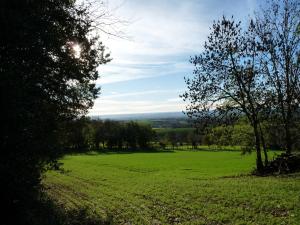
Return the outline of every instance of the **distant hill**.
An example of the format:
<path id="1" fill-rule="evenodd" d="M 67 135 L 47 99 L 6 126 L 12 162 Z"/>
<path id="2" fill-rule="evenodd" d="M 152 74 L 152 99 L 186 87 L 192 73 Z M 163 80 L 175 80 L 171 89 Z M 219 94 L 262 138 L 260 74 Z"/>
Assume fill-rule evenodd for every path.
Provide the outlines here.
<path id="1" fill-rule="evenodd" d="M 183 119 L 187 119 L 186 115 L 181 112 L 158 112 L 156 113 L 147 113 L 127 114 L 123 114 L 107 115 L 91 116 L 92 119 L 102 119 L 121 120 L 147 120 L 166 119 L 174 119 L 178 118 Z"/>

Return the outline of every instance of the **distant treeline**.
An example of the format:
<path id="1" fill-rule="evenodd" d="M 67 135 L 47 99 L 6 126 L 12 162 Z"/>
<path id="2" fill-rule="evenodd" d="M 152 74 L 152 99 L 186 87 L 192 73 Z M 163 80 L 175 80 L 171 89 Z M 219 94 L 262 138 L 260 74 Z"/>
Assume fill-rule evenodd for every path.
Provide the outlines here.
<path id="1" fill-rule="evenodd" d="M 221 125 L 212 127 L 201 137 L 202 144 L 206 145 L 229 146 L 241 146 L 245 150 L 253 150 L 255 145 L 254 132 L 248 121 L 242 116 L 238 121 L 231 125 Z M 268 123 L 266 122 L 262 124 L 261 129 L 264 134 L 264 138 L 262 143 L 267 149 L 280 150 L 284 150 L 285 143 L 283 127 L 277 120 L 272 123 Z M 298 122 L 296 127 L 291 130 L 291 136 L 293 140 L 292 150 L 300 150 L 300 137 L 299 133 L 300 127 L 300 123 Z"/>
<path id="2" fill-rule="evenodd" d="M 114 150 L 136 150 L 167 149 L 165 148 L 177 149 L 181 147 L 197 149 L 200 145 L 211 146 L 216 146 L 220 149 L 224 146 L 239 146 L 246 151 L 250 151 L 254 148 L 255 142 L 252 129 L 245 118 L 240 118 L 234 125 L 222 125 L 214 126 L 204 132 L 191 128 L 169 128 L 153 129 L 148 123 L 129 121 L 97 120 L 91 120 L 86 118 L 82 118 L 66 125 L 65 126 L 61 141 L 64 146 L 72 151 L 103 150 L 103 149 Z M 284 144 L 284 138 L 281 126 L 276 123 L 274 124 L 264 124 L 262 128 L 265 134 L 264 143 L 268 149 L 278 150 L 283 148 Z M 292 131 L 292 137 L 296 140 L 293 149 L 300 149 L 300 137 L 298 132 L 300 128 L 300 125 Z"/>
<path id="3" fill-rule="evenodd" d="M 108 120 L 103 121 L 101 120 L 90 120 L 86 118 L 83 118 L 67 124 L 64 128 L 64 134 L 62 137 L 62 144 L 71 150 L 89 150 L 112 149 L 125 149 L 150 148 L 153 140 L 155 136 L 155 132 L 149 125 L 141 124 L 131 121 L 127 122 L 123 122 Z"/>
<path id="4" fill-rule="evenodd" d="M 241 117 L 238 121 L 233 124 L 229 125 L 224 124 L 212 126 L 204 131 L 202 130 L 180 128 L 162 129 L 157 129 L 157 141 L 162 144 L 166 145 L 170 145 L 174 148 L 187 145 L 196 148 L 201 145 L 210 146 L 217 146 L 220 150 L 222 146 L 240 146 L 244 150 L 250 151 L 254 149 L 255 141 L 252 128 L 245 117 Z M 265 134 L 263 143 L 267 149 L 279 150 L 284 148 L 285 142 L 283 129 L 280 123 L 275 122 L 273 123 L 266 123 L 262 124 L 262 130 Z M 300 123 L 298 123 L 297 127 L 291 130 L 291 135 L 293 139 L 293 150 L 300 150 L 300 136 L 299 132 L 300 128 Z"/>
<path id="5" fill-rule="evenodd" d="M 63 131 L 61 137 L 61 144 L 71 151 L 107 150 L 144 150 L 174 148 L 185 145 L 193 145 L 195 146 L 201 142 L 196 141 L 201 137 L 193 131 L 196 129 L 190 128 L 171 128 L 153 129 L 152 126 L 144 121 L 126 121 L 104 120 L 93 120 L 86 118 L 82 118 L 64 125 Z"/>

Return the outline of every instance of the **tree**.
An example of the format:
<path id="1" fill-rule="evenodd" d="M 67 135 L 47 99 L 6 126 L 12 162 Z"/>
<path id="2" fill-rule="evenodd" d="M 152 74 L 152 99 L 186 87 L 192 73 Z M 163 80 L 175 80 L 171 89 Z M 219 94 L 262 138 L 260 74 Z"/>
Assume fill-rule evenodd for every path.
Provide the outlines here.
<path id="1" fill-rule="evenodd" d="M 214 23 L 210 34 L 207 41 L 204 46 L 204 51 L 199 55 L 191 58 L 191 63 L 195 66 L 194 77 L 186 79 L 188 91 L 181 96 L 190 103 L 187 107 L 187 115 L 196 120 L 198 125 L 205 125 L 210 124 L 215 121 L 224 123 L 224 118 L 228 118 L 233 119 L 237 116 L 244 114 L 247 118 L 253 128 L 255 139 L 255 144 L 257 160 L 256 159 L 257 171 L 263 172 L 263 165 L 261 153 L 262 135 L 260 128 L 261 120 L 260 113 L 264 110 L 267 97 L 265 89 L 266 84 L 260 72 L 260 67 L 259 62 L 256 56 L 258 51 L 253 32 L 253 24 L 251 22 L 247 31 L 243 31 L 240 22 L 236 23 L 233 18 L 229 19 L 223 17 L 223 19 Z"/>
<path id="2" fill-rule="evenodd" d="M 268 83 L 268 87 L 271 92 L 273 101 L 272 112 L 276 120 L 283 124 L 285 139 L 285 148 L 287 153 L 291 153 L 295 140 L 291 132 L 295 126 L 295 119 L 298 113 L 299 115 L 300 99 L 300 37 L 298 33 L 299 31 L 300 17 L 300 2 L 296 0 L 282 0 L 278 1 L 271 1 L 270 7 L 263 9 L 261 13 L 257 14 L 253 30 L 255 33 L 257 45 L 260 45 L 260 53 L 259 55 L 264 74 L 264 78 Z"/>
<path id="3" fill-rule="evenodd" d="M 127 147 L 127 149 L 129 148 L 136 149 L 137 147 L 137 140 L 139 129 L 139 125 L 135 122 L 131 121 L 127 123 L 126 122 L 125 129 L 125 134 L 124 136 Z"/>
<path id="4" fill-rule="evenodd" d="M 167 135 L 168 139 L 171 144 L 173 149 L 175 149 L 175 147 L 178 147 L 178 133 L 175 131 L 171 131 L 167 133 Z"/>
<path id="5" fill-rule="evenodd" d="M 252 131 L 251 126 L 248 122 L 248 121 L 243 118 L 242 118 L 235 124 L 234 125 L 231 138 L 232 140 L 232 144 L 241 146 L 241 148 L 244 153 L 249 152 L 250 152 L 255 144 L 254 141 L 255 141 L 253 137 L 254 137 L 253 130 Z"/>
<path id="6" fill-rule="evenodd" d="M 61 133 L 59 134 L 60 140 L 61 138 L 63 142 L 61 146 L 62 146 L 66 149 L 70 149 L 73 151 L 82 151 L 87 149 L 89 145 L 89 140 L 91 135 L 87 134 L 92 131 L 89 128 L 89 121 L 85 118 L 79 118 L 79 119 L 68 121 L 65 123 Z"/>
<path id="7" fill-rule="evenodd" d="M 232 141 L 231 138 L 232 140 L 233 127 L 229 126 L 219 126 L 212 128 L 211 131 L 212 138 L 217 146 L 226 146 L 231 145 Z"/>
<path id="8" fill-rule="evenodd" d="M 62 152 L 58 139 L 62 122 L 70 121 L 79 116 L 85 114 L 92 105 L 99 91 L 93 82 L 99 77 L 97 69 L 98 65 L 109 62 L 109 55 L 105 55 L 103 44 L 91 32 L 91 21 L 88 15 L 88 10 L 83 7 L 76 7 L 73 0 L 47 0 L 43 1 L 33 0 L 20 1 L 12 0 L 3 0 L 0 4 L 0 19 L 1 35 L 0 44 L 1 102 L 2 108 L 0 146 L 1 151 L 0 168 L 0 177 L 2 190 L 1 199 L 6 211 L 3 215 L 9 215 L 12 211 L 14 216 L 8 219 L 25 219 L 20 213 L 25 213 L 25 203 L 35 198 L 39 187 L 42 172 L 56 161 Z"/>
<path id="9" fill-rule="evenodd" d="M 152 129 L 150 125 L 146 125 L 138 124 L 138 131 L 137 138 L 137 142 L 140 148 L 149 148 L 150 146 L 149 144 L 151 140 L 155 137 L 155 131 L 153 130 Z"/>
<path id="10" fill-rule="evenodd" d="M 102 120 L 96 120 L 98 121 L 93 121 L 93 126 L 95 131 L 94 134 L 94 145 L 97 151 L 98 149 L 99 151 L 100 143 L 102 143 L 102 148 L 105 148 L 105 135 L 104 124 Z"/>
<path id="11" fill-rule="evenodd" d="M 197 146 L 202 143 L 201 139 L 203 138 L 202 136 L 198 134 L 194 131 L 193 132 L 189 132 L 187 138 L 189 143 L 191 143 L 193 149 L 197 149 Z M 206 142 L 205 144 L 207 144 Z"/>
<path id="12" fill-rule="evenodd" d="M 104 123 L 104 128 L 103 126 L 104 132 L 104 138 L 106 142 L 107 148 L 112 149 L 118 145 L 120 141 L 120 135 L 119 135 L 121 131 L 119 122 L 115 121 L 106 120 Z"/>

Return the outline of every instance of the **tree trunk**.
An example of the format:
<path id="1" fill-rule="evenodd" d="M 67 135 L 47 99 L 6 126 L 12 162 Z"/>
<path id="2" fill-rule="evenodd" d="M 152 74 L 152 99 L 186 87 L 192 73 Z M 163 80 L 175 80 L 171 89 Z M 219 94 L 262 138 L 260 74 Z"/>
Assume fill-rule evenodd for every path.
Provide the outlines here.
<path id="1" fill-rule="evenodd" d="M 268 156 L 265 142 L 262 129 L 260 123 L 259 125 L 261 140 L 263 148 L 264 156 L 265 166 L 269 165 L 268 164 Z"/>
<path id="2" fill-rule="evenodd" d="M 265 166 L 269 165 L 268 164 L 268 156 L 266 147 L 263 136 L 262 139 L 263 148 L 264 156 Z"/>
<path id="3" fill-rule="evenodd" d="M 260 139 L 260 134 L 258 130 L 257 124 L 258 123 L 254 122 L 253 126 L 254 130 L 255 138 L 256 156 L 257 154 L 256 163 L 257 171 L 260 173 L 262 173 L 264 168 L 262 160 L 261 152 Z"/>

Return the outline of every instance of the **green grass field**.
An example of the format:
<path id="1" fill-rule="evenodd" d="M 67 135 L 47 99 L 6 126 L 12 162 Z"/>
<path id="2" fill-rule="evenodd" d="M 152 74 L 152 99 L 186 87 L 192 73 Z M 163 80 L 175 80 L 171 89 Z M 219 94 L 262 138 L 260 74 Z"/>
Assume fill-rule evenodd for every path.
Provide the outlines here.
<path id="1" fill-rule="evenodd" d="M 104 220 L 111 220 L 113 224 L 271 224 L 300 224 L 300 175 L 273 177 L 257 177 L 248 175 L 255 165 L 255 159 L 254 155 L 241 156 L 239 152 L 208 152 L 176 151 L 178 152 L 105 154 L 75 155 L 66 157 L 62 160 L 65 172 L 48 172 L 43 181 L 51 198 L 68 209 L 73 209 L 79 207 L 87 207 L 91 213 L 99 215 Z"/>

